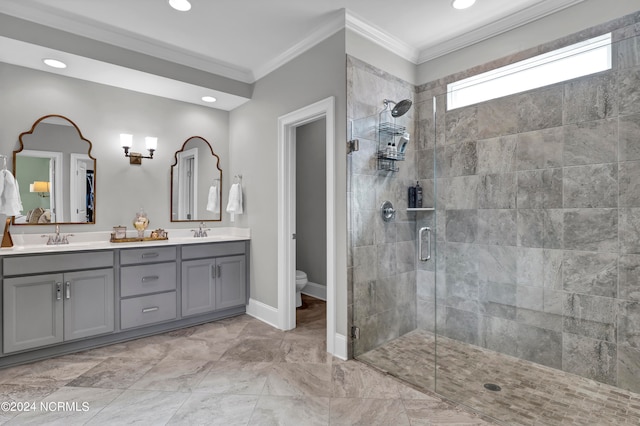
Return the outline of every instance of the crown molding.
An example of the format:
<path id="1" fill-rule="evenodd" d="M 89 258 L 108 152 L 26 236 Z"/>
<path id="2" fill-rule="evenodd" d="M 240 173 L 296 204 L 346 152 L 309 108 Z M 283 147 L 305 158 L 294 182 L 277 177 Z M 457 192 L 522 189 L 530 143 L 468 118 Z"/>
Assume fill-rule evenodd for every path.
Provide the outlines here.
<path id="1" fill-rule="evenodd" d="M 78 17 L 45 4 L 30 4 L 22 0 L 3 0 L 0 4 L 0 12 L 10 16 L 57 29 L 62 27 L 67 32 L 169 61 L 246 83 L 253 83 L 253 74 L 249 70 L 226 63 L 150 38 L 142 36 L 101 23 L 90 19 Z"/>
<path id="2" fill-rule="evenodd" d="M 324 24 L 315 29 L 312 33 L 277 56 L 255 69 L 253 73 L 254 81 L 258 80 L 290 61 L 341 30 L 345 28 L 345 20 L 344 11 L 341 10 L 333 14 Z"/>
<path id="3" fill-rule="evenodd" d="M 583 2 L 585 0 L 546 0 L 542 2 L 521 10 L 499 20 L 451 39 L 438 41 L 431 45 L 420 49 L 420 53 L 415 63 L 420 64 L 464 48 L 499 35 L 575 5 Z"/>
<path id="4" fill-rule="evenodd" d="M 419 50 L 393 37 L 359 17 L 349 10 L 345 10 L 345 14 L 346 28 L 352 31 L 362 37 L 384 48 L 406 60 L 416 64 L 419 58 Z"/>

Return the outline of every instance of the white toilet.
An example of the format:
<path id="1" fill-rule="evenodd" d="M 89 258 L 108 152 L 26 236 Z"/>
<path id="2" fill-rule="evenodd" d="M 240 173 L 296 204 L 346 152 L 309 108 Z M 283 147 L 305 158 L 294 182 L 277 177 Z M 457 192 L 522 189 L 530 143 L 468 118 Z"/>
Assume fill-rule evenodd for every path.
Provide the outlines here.
<path id="1" fill-rule="evenodd" d="M 301 292 L 302 290 L 308 282 L 307 275 L 304 271 L 296 270 L 296 307 L 300 307 L 302 305 Z"/>

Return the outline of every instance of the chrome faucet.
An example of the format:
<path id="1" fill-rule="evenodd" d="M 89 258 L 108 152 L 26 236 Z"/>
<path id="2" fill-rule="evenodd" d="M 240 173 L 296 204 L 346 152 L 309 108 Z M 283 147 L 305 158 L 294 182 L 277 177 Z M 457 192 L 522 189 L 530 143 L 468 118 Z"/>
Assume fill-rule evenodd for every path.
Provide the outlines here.
<path id="1" fill-rule="evenodd" d="M 46 244 L 49 245 L 56 245 L 69 244 L 68 238 L 69 236 L 73 236 L 73 234 L 69 234 L 65 235 L 64 234 L 60 234 L 60 226 L 56 224 L 55 229 L 55 234 L 53 235 L 43 235 L 40 237 L 47 237 L 48 239 Z"/>
<path id="2" fill-rule="evenodd" d="M 199 228 L 198 230 L 192 229 L 191 232 L 194 232 L 194 238 L 198 238 L 207 237 L 207 232 L 205 232 L 211 229 L 203 229 L 205 225 L 204 221 L 199 224 Z"/>

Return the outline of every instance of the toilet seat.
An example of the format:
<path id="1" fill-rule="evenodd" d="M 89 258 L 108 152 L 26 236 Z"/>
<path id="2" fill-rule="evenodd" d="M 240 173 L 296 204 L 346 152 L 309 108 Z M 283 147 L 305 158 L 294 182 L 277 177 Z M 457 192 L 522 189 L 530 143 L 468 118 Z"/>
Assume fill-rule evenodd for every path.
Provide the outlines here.
<path id="1" fill-rule="evenodd" d="M 304 271 L 298 270 L 296 270 L 296 281 L 307 280 L 307 275 Z"/>

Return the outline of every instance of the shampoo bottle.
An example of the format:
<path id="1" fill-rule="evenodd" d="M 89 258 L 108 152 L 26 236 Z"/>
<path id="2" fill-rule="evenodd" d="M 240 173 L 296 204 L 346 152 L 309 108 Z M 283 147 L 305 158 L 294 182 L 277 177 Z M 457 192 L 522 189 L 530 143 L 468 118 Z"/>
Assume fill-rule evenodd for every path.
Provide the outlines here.
<path id="1" fill-rule="evenodd" d="M 415 188 L 416 196 L 416 203 L 415 207 L 420 208 L 422 207 L 423 201 L 423 195 L 422 188 L 419 184 L 419 182 L 418 181 Z"/>
<path id="2" fill-rule="evenodd" d="M 416 188 L 414 187 L 409 187 L 408 190 L 408 208 L 415 208 L 416 206 Z"/>

